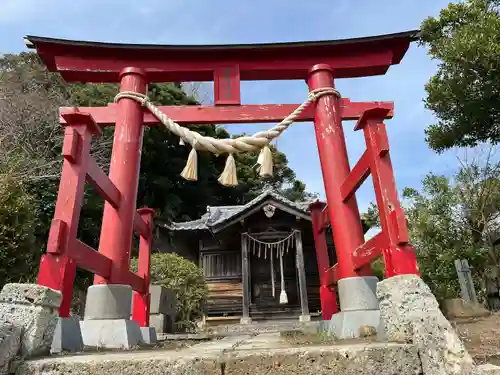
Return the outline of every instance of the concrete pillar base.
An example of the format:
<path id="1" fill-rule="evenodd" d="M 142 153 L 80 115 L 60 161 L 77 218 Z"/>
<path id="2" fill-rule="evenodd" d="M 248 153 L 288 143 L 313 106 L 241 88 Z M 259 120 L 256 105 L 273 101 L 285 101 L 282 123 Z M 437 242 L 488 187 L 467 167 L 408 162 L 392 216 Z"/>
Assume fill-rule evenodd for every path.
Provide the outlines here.
<path id="1" fill-rule="evenodd" d="M 320 326 L 320 330 L 325 332 L 329 335 L 334 336 L 339 339 L 343 339 L 356 338 L 360 337 L 360 330 L 361 326 L 370 326 L 379 329 L 380 321 L 380 310 L 366 310 L 364 311 L 350 311 L 337 313 L 332 316 L 331 320 L 322 322 Z"/>
<path id="2" fill-rule="evenodd" d="M 150 327 L 153 327 L 157 333 L 175 333 L 175 315 L 155 314 L 150 314 Z"/>
<path id="3" fill-rule="evenodd" d="M 140 327 L 140 330 L 142 338 L 143 343 L 148 344 L 155 344 L 158 342 L 157 337 L 156 331 L 154 327 Z"/>
<path id="4" fill-rule="evenodd" d="M 130 349 L 135 346 L 143 343 L 141 329 L 136 321 L 130 320 L 132 303 L 132 289 L 129 285 L 109 284 L 102 284 L 98 285 L 94 285 L 88 288 L 85 310 L 85 317 L 81 324 L 81 328 L 84 346 L 115 349 Z"/>
<path id="5" fill-rule="evenodd" d="M 253 323 L 252 322 L 252 318 L 250 317 L 242 317 L 240 320 L 240 324 L 245 324 L 245 325 Z"/>
<path id="6" fill-rule="evenodd" d="M 82 351 L 84 347 L 80 325 L 80 319 L 73 317 L 69 317 L 67 318 L 58 318 L 57 324 L 52 342 L 50 351 L 51 353 L 72 352 L 78 352 Z"/>
<path id="7" fill-rule="evenodd" d="M 376 293 L 378 278 L 374 276 L 365 276 L 363 277 L 351 277 L 338 280 L 338 284 L 339 300 L 341 311 L 345 312 L 349 311 L 370 310 L 379 310 L 379 302 Z"/>
<path id="8" fill-rule="evenodd" d="M 331 320 L 322 322 L 320 326 L 321 330 L 340 339 L 357 338 L 361 336 L 360 329 L 363 326 L 368 326 L 373 328 L 378 331 L 380 326 L 380 313 L 378 300 L 376 293 L 378 278 L 374 276 L 365 276 L 361 277 L 351 277 L 338 280 L 338 289 L 341 312 L 333 315 Z"/>
<path id="9" fill-rule="evenodd" d="M 299 322 L 310 322 L 311 320 L 311 316 L 309 315 L 300 315 L 299 318 Z"/>
<path id="10" fill-rule="evenodd" d="M 85 320 L 120 319 L 127 320 L 131 317 L 132 299 L 132 289 L 130 285 L 110 284 L 101 284 L 88 287 L 85 309 Z"/>
<path id="11" fill-rule="evenodd" d="M 90 347 L 116 349 L 130 349 L 143 343 L 143 336 L 140 328 L 137 322 L 125 319 L 118 319 L 114 320 L 110 319 L 104 320 L 87 320 L 81 321 L 81 328 L 84 345 Z"/>

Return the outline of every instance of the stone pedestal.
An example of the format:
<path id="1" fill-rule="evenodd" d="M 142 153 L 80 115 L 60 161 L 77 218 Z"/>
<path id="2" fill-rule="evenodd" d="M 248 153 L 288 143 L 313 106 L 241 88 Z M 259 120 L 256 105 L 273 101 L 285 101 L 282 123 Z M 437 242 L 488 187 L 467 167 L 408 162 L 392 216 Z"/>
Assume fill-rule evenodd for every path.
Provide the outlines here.
<path id="1" fill-rule="evenodd" d="M 339 339 L 357 338 L 361 336 L 360 329 L 363 326 L 368 326 L 373 327 L 377 330 L 379 328 L 380 316 L 380 310 L 361 310 L 357 311 L 340 312 L 332 316 L 331 320 L 327 321 L 323 321 L 320 328 L 329 334 Z"/>
<path id="2" fill-rule="evenodd" d="M 50 349 L 58 319 L 57 310 L 60 305 L 62 298 L 61 293 L 52 289 L 34 284 L 6 284 L 0 293 L 0 322 L 8 323 L 16 327 L 21 332 L 19 357 L 24 358 L 37 355 L 45 355 L 49 354 Z"/>
<path id="3" fill-rule="evenodd" d="M 132 301 L 132 288 L 128 285 L 104 284 L 89 287 L 86 301 L 84 321 L 81 322 L 81 326 L 84 345 L 90 347 L 129 349 L 143 342 L 141 331 L 137 322 L 130 320 Z"/>
<path id="4" fill-rule="evenodd" d="M 300 315 L 299 318 L 299 322 L 310 322 L 311 320 L 311 315 Z"/>
<path id="5" fill-rule="evenodd" d="M 51 353 L 72 352 L 78 352 L 82 351 L 84 347 L 80 325 L 80 320 L 75 317 L 71 317 L 67 318 L 60 318 L 58 319 L 51 347 Z"/>
<path id="6" fill-rule="evenodd" d="M 150 314 L 150 321 L 149 325 L 155 329 L 156 333 L 175 333 L 175 316 L 168 315 L 162 314 Z"/>
<path id="7" fill-rule="evenodd" d="M 442 309 L 444 314 L 448 319 L 465 318 L 480 317 L 484 317 L 488 316 L 492 313 L 482 305 L 478 303 L 469 302 L 460 298 L 453 299 L 447 299 L 443 301 L 442 305 Z"/>
<path id="8" fill-rule="evenodd" d="M 165 333 L 173 333 L 175 330 L 175 320 L 177 304 L 175 292 L 172 290 L 160 285 L 150 285 L 150 327 L 154 327 L 156 334 Z"/>
<path id="9" fill-rule="evenodd" d="M 379 302 L 376 295 L 377 284 L 379 281 L 377 277 L 373 276 L 366 276 L 364 277 L 355 277 L 345 278 L 338 281 L 338 286 L 339 300 L 341 311 L 345 312 L 350 311 L 377 310 L 379 309 Z"/>
<path id="10" fill-rule="evenodd" d="M 142 340 L 145 344 L 154 344 L 158 342 L 156 332 L 154 327 L 140 327 L 141 336 Z"/>
<path id="11" fill-rule="evenodd" d="M 379 303 L 376 294 L 376 289 L 379 278 L 372 276 L 358 277 L 345 278 L 338 281 L 339 300 L 341 312 L 333 315 L 331 320 L 322 322 L 321 329 L 334 336 L 340 339 L 353 338 L 360 337 L 360 327 L 365 326 L 374 327 L 376 330 L 379 325 L 380 318 Z"/>
<path id="12" fill-rule="evenodd" d="M 240 320 L 240 324 L 242 324 L 247 325 L 252 323 L 252 318 L 250 317 L 242 317 Z"/>

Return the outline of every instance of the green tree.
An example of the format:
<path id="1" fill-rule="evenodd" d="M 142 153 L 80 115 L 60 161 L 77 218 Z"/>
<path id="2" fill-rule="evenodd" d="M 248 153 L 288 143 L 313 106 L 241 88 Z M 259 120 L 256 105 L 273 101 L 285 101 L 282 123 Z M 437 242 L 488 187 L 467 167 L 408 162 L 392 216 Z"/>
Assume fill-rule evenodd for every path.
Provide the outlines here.
<path id="1" fill-rule="evenodd" d="M 420 267 L 423 277 L 429 284 L 439 298 L 457 297 L 460 292 L 454 264 L 455 259 L 467 259 L 474 270 L 475 282 L 484 294 L 487 282 L 498 283 L 499 273 L 499 249 L 494 243 L 498 237 L 500 226 L 500 164 L 493 161 L 490 153 L 485 157 L 469 161 L 462 161 L 459 169 L 451 178 L 429 174 L 425 177 L 421 191 L 409 188 L 405 189 L 403 195 L 407 205 L 406 212 L 411 240 L 415 246 Z"/>
<path id="2" fill-rule="evenodd" d="M 411 241 L 415 247 L 420 270 L 423 278 L 439 299 L 457 297 L 459 289 L 454 263 L 455 259 L 467 259 L 473 268 L 484 267 L 486 253 L 482 243 L 474 243 L 470 228 L 464 226 L 463 215 L 463 203 L 460 197 L 458 187 L 452 185 L 450 180 L 446 177 L 429 174 L 424 178 L 422 192 L 407 188 L 403 194 L 411 206 L 406 211 Z"/>
<path id="3" fill-rule="evenodd" d="M 39 252 L 35 246 L 35 238 L 33 229 L 35 213 L 34 210 L 36 206 L 32 198 L 23 186 L 21 182 L 9 175 L 8 171 L 0 171 L 0 290 L 5 283 L 11 282 L 28 281 L 33 281 L 35 275 L 34 271 L 39 257 Z"/>
<path id="4" fill-rule="evenodd" d="M 450 177 L 429 174 L 423 179 L 421 189 L 405 188 L 403 192 L 403 205 L 405 209 L 410 239 L 415 248 L 421 275 L 439 299 L 455 297 L 459 296 L 459 286 L 454 264 L 455 259 L 466 259 L 473 268 L 475 282 L 483 297 L 488 284 L 497 285 L 500 279 L 500 247 L 495 244 L 500 237 L 500 163 L 495 160 L 494 149 L 488 148 L 487 153 L 481 152 L 475 158 L 461 160 L 459 170 Z M 372 203 L 364 217 L 372 226 L 380 227 L 377 206 Z M 379 274 L 382 263 L 379 259 L 374 267 Z"/>
<path id="5" fill-rule="evenodd" d="M 426 86 L 427 97 L 425 101 L 427 108 L 433 111 L 437 118 L 437 123 L 429 126 L 426 130 L 428 144 L 434 150 L 440 152 L 455 146 L 474 146 L 483 141 L 498 143 L 500 139 L 500 42 L 500 29 L 499 0 L 468 0 L 458 3 L 451 3 L 439 13 L 439 17 L 428 17 L 421 25 L 420 43 L 428 47 L 430 56 L 439 61 L 438 71 L 430 80 Z"/>
<path id="6" fill-rule="evenodd" d="M 174 291 L 177 299 L 177 314 L 176 321 L 179 328 L 184 329 L 193 328 L 194 321 L 202 315 L 208 294 L 208 290 L 202 270 L 194 263 L 174 253 L 156 253 L 151 255 L 151 282 L 157 285 L 162 285 Z M 133 258 L 131 264 L 132 269 L 137 270 L 137 259 Z"/>

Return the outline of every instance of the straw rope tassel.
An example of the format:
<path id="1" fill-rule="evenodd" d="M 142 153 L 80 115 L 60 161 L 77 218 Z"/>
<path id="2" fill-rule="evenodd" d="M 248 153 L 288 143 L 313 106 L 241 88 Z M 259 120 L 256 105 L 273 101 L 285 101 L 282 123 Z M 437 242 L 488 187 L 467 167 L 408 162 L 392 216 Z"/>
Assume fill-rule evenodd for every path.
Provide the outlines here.
<path id="1" fill-rule="evenodd" d="M 225 167 L 223 171 L 218 180 L 222 185 L 230 187 L 233 187 L 238 185 L 237 176 L 236 166 L 233 154 L 231 153 L 230 153 L 226 161 Z"/>
<path id="2" fill-rule="evenodd" d="M 265 178 L 274 176 L 273 175 L 273 158 L 271 149 L 268 146 L 264 146 L 266 147 L 262 148 L 259 154 L 257 162 L 260 166 L 259 172 L 260 176 Z"/>
<path id="3" fill-rule="evenodd" d="M 280 264 L 281 288 L 279 304 L 287 304 L 288 302 L 287 294 L 285 288 L 284 272 L 283 257 L 282 253 L 280 251 Z"/>
<path id="4" fill-rule="evenodd" d="M 272 296 L 274 299 L 275 295 L 275 280 L 274 269 L 274 265 L 273 256 L 271 256 L 270 259 L 270 264 L 271 278 L 271 282 Z M 272 252 L 272 247 L 271 249 L 271 254 Z"/>
<path id="5" fill-rule="evenodd" d="M 197 179 L 197 155 L 196 146 L 195 148 L 196 143 L 194 143 L 192 148 L 189 154 L 187 162 L 185 167 L 181 173 L 181 176 L 185 179 L 191 181 L 196 181 Z"/>

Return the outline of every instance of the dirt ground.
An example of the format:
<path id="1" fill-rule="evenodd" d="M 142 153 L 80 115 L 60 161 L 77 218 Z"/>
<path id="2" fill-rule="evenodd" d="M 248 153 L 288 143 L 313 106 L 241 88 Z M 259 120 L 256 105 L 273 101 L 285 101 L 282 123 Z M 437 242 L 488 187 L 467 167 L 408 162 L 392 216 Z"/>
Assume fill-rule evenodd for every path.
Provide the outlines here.
<path id="1" fill-rule="evenodd" d="M 478 363 L 488 363 L 500 365 L 500 313 L 496 313 L 487 317 L 463 319 L 453 321 L 456 330 L 462 340 L 470 353 Z"/>
<path id="2" fill-rule="evenodd" d="M 451 322 L 471 355 L 478 364 L 489 363 L 500 366 L 500 313 L 496 313 L 486 317 L 462 319 L 458 319 Z M 305 335 L 292 332 L 282 332 L 281 336 L 292 345 L 336 344 L 335 340 L 331 341 L 331 337 L 324 337 L 320 335 Z M 365 338 L 348 341 L 354 343 L 361 342 L 374 341 L 376 337 L 365 337 Z M 342 340 L 342 344 L 346 344 L 348 340 Z"/>

